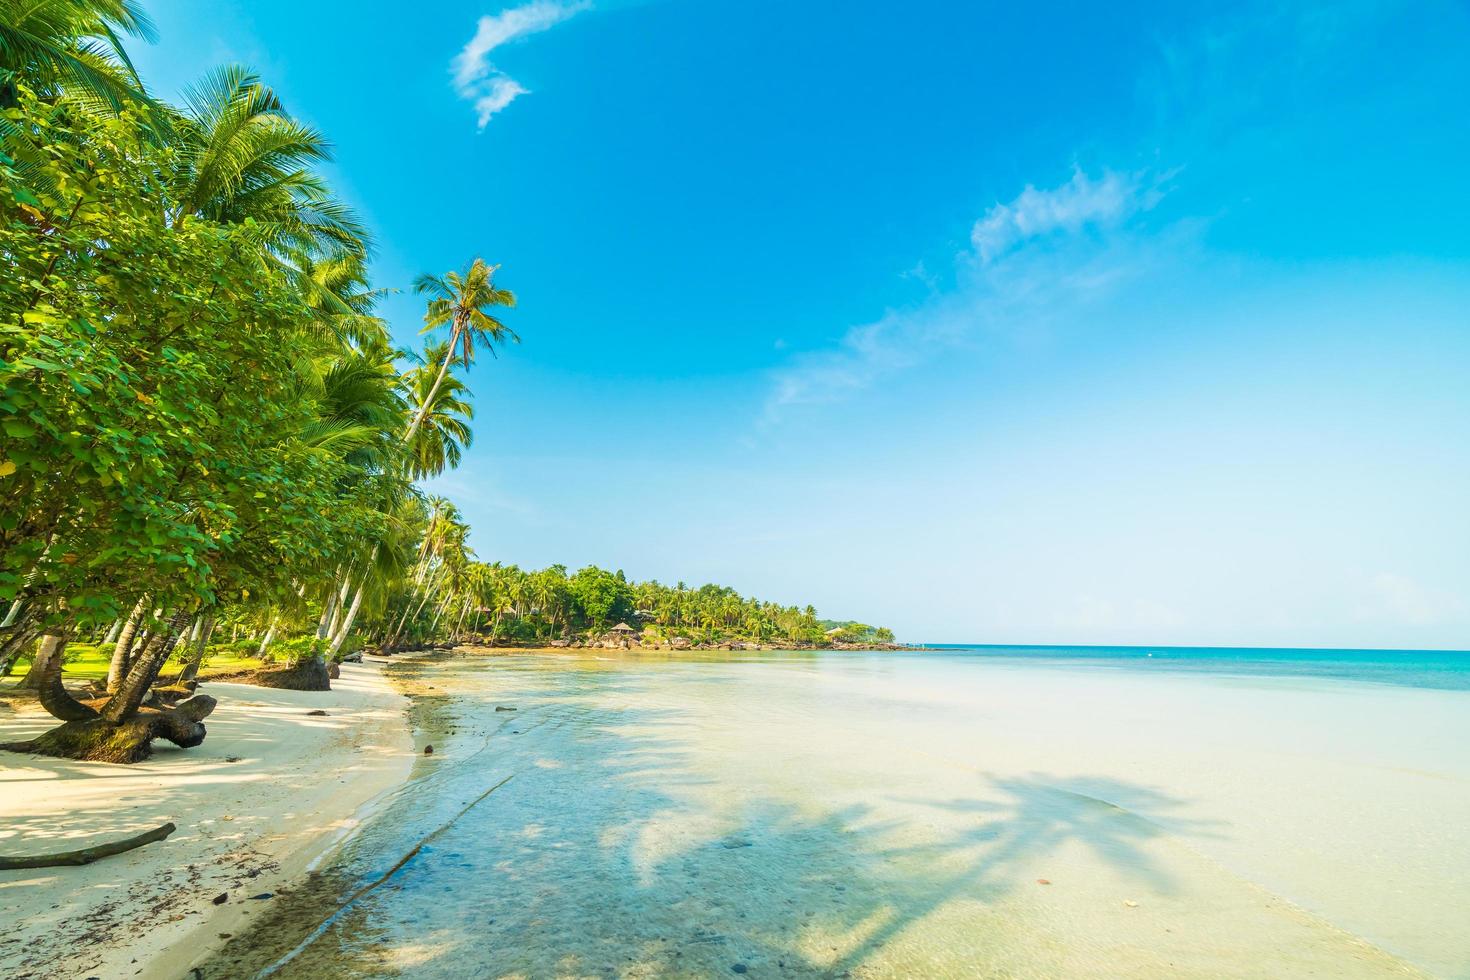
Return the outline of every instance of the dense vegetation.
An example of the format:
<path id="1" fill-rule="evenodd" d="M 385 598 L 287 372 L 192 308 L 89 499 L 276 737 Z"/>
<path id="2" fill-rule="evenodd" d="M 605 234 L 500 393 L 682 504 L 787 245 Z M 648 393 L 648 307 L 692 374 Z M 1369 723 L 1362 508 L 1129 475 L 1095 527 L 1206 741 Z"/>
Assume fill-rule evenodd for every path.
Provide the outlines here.
<path id="1" fill-rule="evenodd" d="M 858 624 L 818 620 L 815 610 L 745 598 L 731 588 L 710 584 L 691 589 L 681 582 L 671 588 L 656 581 L 632 583 L 621 573 L 590 566 L 570 574 L 562 564 L 529 573 L 517 567 L 476 562 L 463 547 L 464 532 L 451 505 L 437 500 L 435 533 L 425 538 L 435 560 L 414 578 L 423 596 L 406 596 L 418 607 L 433 597 L 434 617 L 419 620 L 413 627 L 431 632 L 417 636 L 400 636 L 390 624 L 385 634 L 402 642 L 444 634 L 434 624 L 447 625 L 450 639 L 475 638 L 494 643 L 542 643 L 550 641 L 596 641 L 615 625 L 629 625 L 641 643 L 657 645 L 672 644 L 683 638 L 693 644 L 747 643 L 800 646 L 893 642 L 892 631 Z"/>
<path id="2" fill-rule="evenodd" d="M 494 312 L 516 302 L 484 261 L 413 285 L 427 300 L 423 351 L 398 350 L 374 307 L 382 292 L 369 280 L 370 235 L 320 174 L 330 150 L 322 135 L 292 117 L 268 86 L 246 69 L 227 65 L 207 75 L 174 106 L 145 91 L 118 39 L 151 36 L 152 27 L 131 0 L 0 1 L 0 335 L 0 675 L 29 659 L 25 682 L 62 724 L 24 749 L 125 762 L 143 757 L 155 736 L 197 745 L 215 701 L 199 694 L 175 705 L 212 651 L 308 663 L 325 684 L 326 662 L 367 641 L 386 649 L 471 634 L 523 641 L 594 633 L 623 620 L 701 642 L 733 637 L 793 643 L 831 642 L 813 612 L 743 599 L 728 589 L 633 585 L 601 569 L 522 571 L 475 562 L 466 545 L 467 529 L 449 502 L 425 496 L 414 484 L 456 465 L 471 438 L 472 407 L 462 374 L 480 349 L 518 339 Z M 62 685 L 62 666 L 73 639 L 102 643 L 111 663 L 93 698 L 78 699 Z M 182 685 L 157 686 L 171 662 Z"/>

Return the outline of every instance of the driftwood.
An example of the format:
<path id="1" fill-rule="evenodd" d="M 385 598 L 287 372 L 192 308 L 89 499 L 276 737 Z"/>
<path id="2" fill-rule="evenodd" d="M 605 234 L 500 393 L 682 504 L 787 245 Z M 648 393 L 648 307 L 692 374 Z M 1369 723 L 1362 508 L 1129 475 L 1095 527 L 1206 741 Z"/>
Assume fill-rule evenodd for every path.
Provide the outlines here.
<path id="1" fill-rule="evenodd" d="M 159 827 L 118 841 L 55 854 L 14 857 L 0 856 L 0 870 L 12 870 L 85 865 L 102 858 L 122 853 L 147 844 L 165 839 L 178 828 L 170 821 Z"/>

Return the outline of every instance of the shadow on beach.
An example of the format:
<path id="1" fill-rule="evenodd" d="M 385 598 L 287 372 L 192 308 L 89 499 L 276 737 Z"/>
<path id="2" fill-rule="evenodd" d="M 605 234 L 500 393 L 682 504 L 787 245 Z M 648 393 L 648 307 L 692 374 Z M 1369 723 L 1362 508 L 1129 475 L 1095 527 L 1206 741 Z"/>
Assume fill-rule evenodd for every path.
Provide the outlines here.
<path id="1" fill-rule="evenodd" d="M 782 799 L 713 771 L 686 733 L 690 711 L 648 697 L 646 673 L 599 667 L 571 670 L 506 658 L 478 675 L 488 686 L 462 685 L 465 669 L 445 658 L 396 667 L 399 678 L 416 691 L 416 725 L 438 747 L 398 799 L 324 871 L 274 903 L 250 931 L 200 968 L 202 977 L 246 976 L 278 964 L 280 976 L 700 976 L 748 973 L 771 976 L 890 975 L 885 959 L 921 965 L 934 932 L 915 926 L 963 910 L 969 963 L 984 952 L 1000 968 L 1019 940 L 1011 913 L 1042 900 L 1034 869 L 1051 855 L 1079 846 L 1145 893 L 1167 895 L 1179 885 L 1149 845 L 1166 833 L 1155 820 L 1183 805 L 1154 788 L 1110 780 L 974 777 L 975 795 L 937 799 L 890 796 L 874 785 L 869 803 L 826 806 L 821 799 Z M 415 845 L 442 827 L 405 866 L 348 908 L 316 939 L 282 965 L 281 958 L 326 919 L 352 891 L 378 878 Z M 456 812 L 507 776 L 506 785 L 450 823 Z M 693 674 L 682 683 L 693 698 L 703 680 Z"/>

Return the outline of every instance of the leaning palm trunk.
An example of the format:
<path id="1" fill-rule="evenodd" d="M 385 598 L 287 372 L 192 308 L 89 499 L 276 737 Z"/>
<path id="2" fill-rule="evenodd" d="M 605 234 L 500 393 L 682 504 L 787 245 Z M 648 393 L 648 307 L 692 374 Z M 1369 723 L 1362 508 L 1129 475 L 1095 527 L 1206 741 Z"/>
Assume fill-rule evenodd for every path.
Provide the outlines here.
<path id="1" fill-rule="evenodd" d="M 107 677 L 106 687 L 109 692 L 116 692 L 129 667 L 131 650 L 149 597 L 145 595 L 140 597 L 116 639 Z"/>
<path id="2" fill-rule="evenodd" d="M 65 690 L 62 680 L 62 656 L 69 637 L 65 632 L 57 631 L 44 633 L 28 680 L 34 680 L 40 703 L 50 714 L 64 721 L 76 721 L 95 717 L 95 711 L 77 701 Z"/>
<path id="3" fill-rule="evenodd" d="M 447 374 L 450 365 L 454 358 L 454 352 L 464 326 L 463 318 L 456 314 L 455 321 L 440 369 L 430 390 L 420 405 L 404 437 L 404 444 L 411 444 L 417 432 L 421 426 Z"/>
<path id="4" fill-rule="evenodd" d="M 262 640 L 257 653 L 258 658 L 263 659 L 266 655 L 269 648 L 275 637 L 278 626 L 278 616 L 273 616 L 266 633 Z"/>
<path id="5" fill-rule="evenodd" d="M 350 575 L 344 572 L 340 587 L 334 591 L 335 598 L 334 609 L 330 624 L 324 637 L 328 638 L 336 637 L 345 613 L 351 586 Z"/>
<path id="6" fill-rule="evenodd" d="M 40 627 L 27 619 L 23 619 L 0 636 L 0 677 L 9 676 L 20 658 L 30 651 L 40 633 Z"/>
<path id="7" fill-rule="evenodd" d="M 459 618 L 451 635 L 451 640 L 457 642 L 461 636 L 461 632 L 465 618 L 468 613 L 470 605 L 470 597 L 466 595 Z"/>
<path id="8" fill-rule="evenodd" d="M 0 745 L 4 749 L 86 760 L 125 763 L 141 761 L 149 756 L 153 739 L 162 737 L 184 748 L 200 745 L 206 733 L 202 720 L 214 710 L 215 699 L 199 695 L 171 708 L 143 707 L 143 698 L 189 619 L 188 612 L 179 612 L 169 622 L 166 628 L 148 639 L 128 670 L 118 692 L 99 710 L 72 697 L 62 684 L 61 661 L 68 636 L 57 630 L 44 635 L 33 674 L 37 675 L 39 700 L 45 709 L 64 723 L 30 741 Z"/>
<path id="9" fill-rule="evenodd" d="M 192 639 L 193 647 L 184 669 L 180 672 L 179 679 L 180 683 L 194 680 L 202 664 L 208 644 L 215 626 L 215 617 L 212 613 L 201 618 L 201 627 L 197 635 Z"/>
<path id="10" fill-rule="evenodd" d="M 337 589 L 334 587 L 329 591 L 323 606 L 316 633 L 317 639 L 325 639 L 329 634 L 329 629 L 337 604 Z"/>
<path id="11" fill-rule="evenodd" d="M 338 631 L 333 637 L 328 652 L 329 657 L 335 656 L 340 650 L 350 632 L 361 605 L 365 588 L 365 584 L 359 584 L 349 608 Z"/>
<path id="12" fill-rule="evenodd" d="M 180 610 L 169 619 L 164 629 L 152 636 L 135 658 L 119 688 L 102 711 L 103 718 L 114 723 L 124 720 L 135 713 L 190 620 L 190 613 Z"/>
<path id="13" fill-rule="evenodd" d="M 30 672 L 16 685 L 22 689 L 40 691 L 49 671 L 54 667 L 56 675 L 60 677 L 61 665 L 60 658 L 65 646 L 65 640 L 59 643 L 49 642 L 51 634 L 42 635 L 42 640 L 33 657 Z"/>

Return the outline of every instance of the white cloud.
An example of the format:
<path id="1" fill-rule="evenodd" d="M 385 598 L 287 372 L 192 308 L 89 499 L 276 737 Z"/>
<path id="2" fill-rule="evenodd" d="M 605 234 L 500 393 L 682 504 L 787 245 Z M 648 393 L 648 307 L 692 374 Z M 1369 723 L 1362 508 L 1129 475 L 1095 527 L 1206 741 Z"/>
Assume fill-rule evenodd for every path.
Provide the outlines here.
<path id="1" fill-rule="evenodd" d="M 526 94 L 527 90 L 514 80 L 504 76 L 499 76 L 488 80 L 480 86 L 480 93 L 475 97 L 474 104 L 477 114 L 478 126 L 483 129 L 492 116 L 508 105 L 521 94 Z"/>
<path id="2" fill-rule="evenodd" d="M 480 17 L 475 34 L 451 63 L 455 89 L 461 97 L 475 104 L 479 127 L 483 129 L 492 116 L 528 90 L 496 68 L 490 61 L 490 55 L 497 48 L 516 39 L 544 31 L 591 7 L 590 0 L 563 2 L 556 0 L 533 0 L 527 4 Z"/>
<path id="3" fill-rule="evenodd" d="M 971 241 L 979 260 L 988 263 L 1024 241 L 1060 232 L 1075 234 L 1090 225 L 1113 225 L 1139 210 L 1152 207 L 1160 196 L 1157 187 L 1145 188 L 1140 174 L 1128 174 L 1106 171 L 1095 181 L 1079 168 L 1068 183 L 1049 190 L 1040 190 L 1029 184 L 1012 202 L 994 205 L 972 228 Z"/>
<path id="4" fill-rule="evenodd" d="M 931 294 L 915 307 L 889 311 L 877 321 L 848 329 L 834 347 L 799 354 L 774 374 L 763 421 L 774 422 L 787 406 L 835 401 L 876 383 L 883 376 L 942 352 L 997 336 L 1017 338 L 1044 334 L 1056 324 L 1075 318 L 1123 284 L 1177 258 L 1191 229 L 1179 224 L 1145 237 L 1129 226 L 1129 220 L 1155 206 L 1164 193 L 1162 185 L 1172 174 L 1121 173 L 1105 170 L 1095 179 L 1077 169 L 1069 181 L 1046 191 L 1029 185 L 1012 201 L 994 206 L 972 226 L 971 245 L 956 258 L 956 286 L 946 291 L 937 288 L 938 279 L 917 265 Z"/>

